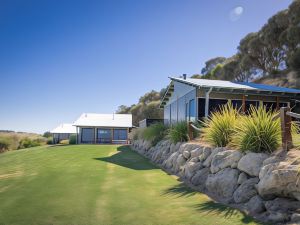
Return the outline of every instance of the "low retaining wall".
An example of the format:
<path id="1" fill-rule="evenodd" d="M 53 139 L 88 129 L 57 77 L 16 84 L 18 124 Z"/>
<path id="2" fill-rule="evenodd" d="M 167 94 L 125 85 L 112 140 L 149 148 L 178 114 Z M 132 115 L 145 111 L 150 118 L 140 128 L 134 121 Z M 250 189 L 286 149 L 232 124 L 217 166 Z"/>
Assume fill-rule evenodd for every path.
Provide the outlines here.
<path id="1" fill-rule="evenodd" d="M 300 155 L 300 151 L 281 152 L 270 155 L 262 153 L 242 153 L 238 151 L 225 148 L 212 148 L 190 143 L 181 143 L 173 144 L 168 141 L 162 141 L 152 148 L 149 142 L 141 140 L 133 141 L 132 149 L 148 158 L 153 162 L 158 165 L 169 173 L 178 175 L 186 184 L 194 189 L 207 194 L 213 199 L 217 201 L 239 209 L 256 218 L 261 221 L 281 224 L 286 223 L 300 223 L 300 177 L 299 173 Z"/>

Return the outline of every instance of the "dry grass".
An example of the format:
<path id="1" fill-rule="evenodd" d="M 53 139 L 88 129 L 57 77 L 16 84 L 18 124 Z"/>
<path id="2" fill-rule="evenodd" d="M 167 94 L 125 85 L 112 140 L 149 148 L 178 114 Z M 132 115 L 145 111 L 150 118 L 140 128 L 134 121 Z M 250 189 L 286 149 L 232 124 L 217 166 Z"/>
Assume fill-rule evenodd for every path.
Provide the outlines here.
<path id="1" fill-rule="evenodd" d="M 0 132 L 0 141 L 3 140 L 7 141 L 9 144 L 8 150 L 14 150 L 19 149 L 20 145 L 20 142 L 25 139 L 36 140 L 38 140 L 39 141 L 41 145 L 46 144 L 47 139 L 38 134 L 31 133 L 11 132 Z"/>

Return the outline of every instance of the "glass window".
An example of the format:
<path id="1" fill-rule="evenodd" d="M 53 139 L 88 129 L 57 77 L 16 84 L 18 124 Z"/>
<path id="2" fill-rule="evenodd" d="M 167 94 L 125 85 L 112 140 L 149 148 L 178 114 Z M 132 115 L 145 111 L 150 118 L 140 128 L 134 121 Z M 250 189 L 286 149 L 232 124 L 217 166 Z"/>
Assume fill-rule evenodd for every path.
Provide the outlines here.
<path id="1" fill-rule="evenodd" d="M 205 99 L 203 98 L 199 98 L 198 101 L 198 118 L 201 119 L 201 118 L 205 117 Z"/>
<path id="2" fill-rule="evenodd" d="M 125 129 L 114 129 L 114 140 L 127 140 L 127 130 Z"/>
<path id="3" fill-rule="evenodd" d="M 279 103 L 279 107 L 287 107 L 288 105 L 288 103 Z"/>
<path id="4" fill-rule="evenodd" d="M 232 106 L 238 109 L 241 109 L 242 105 L 242 100 L 231 100 Z"/>
<path id="5" fill-rule="evenodd" d="M 209 99 L 209 114 L 211 114 L 211 113 L 219 110 L 221 106 L 227 104 L 228 100 L 224 99 Z"/>
<path id="6" fill-rule="evenodd" d="M 188 107 L 188 103 L 186 103 L 185 106 L 185 114 L 186 122 L 189 118 L 189 114 L 188 116 L 189 112 L 188 114 L 189 108 Z"/>
<path id="7" fill-rule="evenodd" d="M 267 111 L 272 110 L 272 111 L 276 110 L 276 102 L 263 102 L 263 104 L 266 108 Z"/>
<path id="8" fill-rule="evenodd" d="M 111 129 L 97 129 L 97 142 L 100 143 L 110 143 L 111 141 Z"/>
<path id="9" fill-rule="evenodd" d="M 191 99 L 193 100 L 190 100 L 189 105 L 189 119 L 190 121 L 194 121 L 196 119 L 195 116 L 196 115 L 195 108 L 195 99 Z"/>
<path id="10" fill-rule="evenodd" d="M 93 143 L 94 141 L 94 128 L 82 128 L 81 131 L 82 132 L 81 135 L 81 142 L 84 143 Z"/>

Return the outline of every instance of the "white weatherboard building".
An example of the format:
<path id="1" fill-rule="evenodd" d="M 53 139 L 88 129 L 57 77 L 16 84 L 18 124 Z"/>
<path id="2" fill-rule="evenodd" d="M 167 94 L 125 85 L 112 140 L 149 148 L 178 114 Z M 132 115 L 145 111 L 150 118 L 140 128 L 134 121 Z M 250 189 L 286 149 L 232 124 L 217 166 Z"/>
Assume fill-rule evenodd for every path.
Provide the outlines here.
<path id="1" fill-rule="evenodd" d="M 132 114 L 103 114 L 87 113 L 83 113 L 72 125 L 76 127 L 77 141 L 78 144 L 103 144 L 107 143 L 116 144 L 124 144 L 128 143 L 128 137 L 129 129 L 132 128 Z"/>
<path id="2" fill-rule="evenodd" d="M 63 140 L 67 140 L 69 139 L 71 134 L 76 134 L 76 127 L 73 126 L 73 124 L 60 124 L 59 126 L 49 132 L 52 134 L 53 138 L 53 144 L 56 144 Z"/>

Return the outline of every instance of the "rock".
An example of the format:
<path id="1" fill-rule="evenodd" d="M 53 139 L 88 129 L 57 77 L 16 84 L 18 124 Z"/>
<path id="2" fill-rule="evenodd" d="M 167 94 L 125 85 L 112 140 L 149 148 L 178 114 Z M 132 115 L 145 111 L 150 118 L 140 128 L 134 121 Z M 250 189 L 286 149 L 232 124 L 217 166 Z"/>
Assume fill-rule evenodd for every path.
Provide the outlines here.
<path id="1" fill-rule="evenodd" d="M 262 167 L 259 173 L 259 178 L 262 179 L 269 170 L 273 170 L 276 166 L 276 164 L 267 164 L 267 165 Z"/>
<path id="2" fill-rule="evenodd" d="M 185 178 L 189 180 L 191 177 L 195 175 L 196 171 L 200 170 L 202 167 L 202 163 L 200 162 L 194 163 L 196 162 L 187 162 L 185 165 L 184 171 L 185 173 Z"/>
<path id="3" fill-rule="evenodd" d="M 213 149 L 211 153 L 204 162 L 203 165 L 206 167 L 210 167 L 211 163 L 212 160 L 215 155 L 220 152 L 226 150 L 226 149 L 222 147 L 218 147 L 214 149 Z"/>
<path id="4" fill-rule="evenodd" d="M 208 168 L 204 168 L 202 169 L 197 171 L 195 175 L 192 177 L 191 182 L 193 185 L 198 186 L 198 185 L 205 186 L 206 181 L 208 176 L 210 172 L 210 169 Z"/>
<path id="5" fill-rule="evenodd" d="M 237 168 L 242 171 L 246 173 L 251 176 L 258 176 L 264 160 L 269 157 L 267 156 L 269 155 L 262 153 L 253 153 L 251 152 L 242 157 L 239 162 Z"/>
<path id="6" fill-rule="evenodd" d="M 143 145 L 143 149 L 146 151 L 148 151 L 152 146 L 151 142 L 147 141 L 144 141 Z"/>
<path id="7" fill-rule="evenodd" d="M 191 153 L 191 157 L 190 155 L 191 158 L 199 157 L 200 153 L 201 155 L 203 151 L 203 148 L 199 147 L 201 148 L 197 148 L 193 150 L 189 153 Z"/>
<path id="8" fill-rule="evenodd" d="M 234 192 L 237 187 L 237 183 L 239 172 L 238 170 L 229 168 L 226 168 L 222 170 L 215 174 L 210 174 L 207 179 L 206 182 L 206 186 L 207 190 L 219 199 L 221 199 L 225 201 L 223 202 L 229 202 L 232 198 L 232 196 Z"/>
<path id="9" fill-rule="evenodd" d="M 255 197 L 254 195 L 246 205 L 247 210 L 248 210 L 251 215 L 256 214 L 257 214 L 261 213 L 265 211 L 265 207 L 262 199 L 259 195 L 255 195 Z"/>
<path id="10" fill-rule="evenodd" d="M 300 214 L 298 213 L 293 213 L 291 217 L 291 222 L 300 222 Z"/>
<path id="11" fill-rule="evenodd" d="M 182 153 L 185 151 L 191 152 L 190 151 L 200 147 L 199 145 L 188 143 L 184 143 L 186 144 L 182 144 L 179 149 L 179 152 Z"/>
<path id="12" fill-rule="evenodd" d="M 204 147 L 202 152 L 203 153 L 199 155 L 199 160 L 202 162 L 206 160 L 211 153 L 212 151 L 212 149 L 208 147 Z"/>
<path id="13" fill-rule="evenodd" d="M 242 174 L 241 172 L 238 178 L 238 184 L 242 184 L 244 182 L 248 179 L 248 177 L 246 173 L 242 172 Z"/>
<path id="14" fill-rule="evenodd" d="M 242 183 L 235 191 L 233 195 L 235 203 L 243 203 L 249 201 L 252 197 L 256 195 L 257 193 L 255 186 L 259 181 L 260 180 L 256 177 L 257 178 L 251 178 Z"/>
<path id="15" fill-rule="evenodd" d="M 184 159 L 189 159 L 191 155 L 192 154 L 188 151 L 185 151 L 181 154 L 186 158 Z"/>
<path id="16" fill-rule="evenodd" d="M 285 213 L 297 210 L 298 209 L 300 209 L 300 202 L 295 200 L 284 198 L 276 198 L 275 200 L 267 201 L 265 202 L 265 206 L 268 211 L 271 212 L 280 212 Z"/>
<path id="17" fill-rule="evenodd" d="M 200 161 L 198 157 L 194 157 L 190 159 L 189 162 L 199 162 Z"/>
<path id="18" fill-rule="evenodd" d="M 176 146 L 173 142 L 170 147 L 170 152 L 173 152 L 171 153 L 175 152 L 175 150 Z"/>
<path id="19" fill-rule="evenodd" d="M 179 171 L 181 167 L 183 167 L 186 162 L 186 159 L 182 156 L 184 155 L 180 154 L 177 159 L 176 162 L 174 170 L 175 168 L 175 172 Z"/>
<path id="20" fill-rule="evenodd" d="M 170 168 L 174 167 L 175 161 L 179 155 L 179 153 L 177 152 L 173 152 L 175 153 L 172 153 L 170 157 L 166 160 L 165 164 L 167 169 L 172 169 Z"/>
<path id="21" fill-rule="evenodd" d="M 268 217 L 268 221 L 274 223 L 280 223 L 288 221 L 290 219 L 288 214 L 279 212 L 272 212 Z"/>
<path id="22" fill-rule="evenodd" d="M 263 166 L 267 166 L 265 165 L 276 163 L 280 161 L 280 158 L 275 156 L 270 157 L 268 158 L 263 161 Z"/>
<path id="23" fill-rule="evenodd" d="M 211 163 L 211 172 L 214 173 L 215 173 L 227 167 L 236 168 L 238 163 L 238 162 L 242 157 L 243 156 L 241 152 L 234 150 L 225 150 L 227 151 L 223 151 L 219 152 L 213 156 Z"/>
<path id="24" fill-rule="evenodd" d="M 299 165 L 290 165 L 286 162 L 281 162 L 279 163 L 266 165 L 262 170 L 265 171 L 260 173 L 260 181 L 257 186 L 259 194 L 263 197 L 268 199 L 274 197 L 272 196 L 292 197 L 300 200 L 299 169 Z"/>

